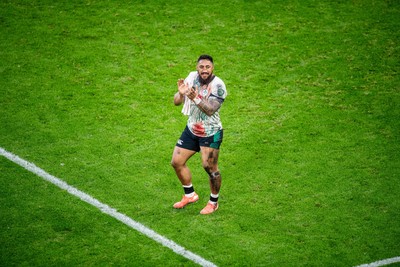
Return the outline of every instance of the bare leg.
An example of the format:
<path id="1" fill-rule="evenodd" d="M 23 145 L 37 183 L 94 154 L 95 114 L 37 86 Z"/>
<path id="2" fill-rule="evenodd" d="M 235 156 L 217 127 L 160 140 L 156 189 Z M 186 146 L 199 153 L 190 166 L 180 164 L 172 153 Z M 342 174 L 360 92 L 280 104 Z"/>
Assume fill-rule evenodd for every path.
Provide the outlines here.
<path id="1" fill-rule="evenodd" d="M 179 179 L 182 185 L 190 185 L 192 182 L 192 175 L 186 163 L 190 157 L 194 155 L 197 152 L 181 148 L 176 146 L 173 152 L 172 161 L 171 159 L 171 164 L 175 171 L 177 176 Z"/>
<path id="2" fill-rule="evenodd" d="M 203 167 L 208 174 L 209 176 L 210 187 L 211 193 L 215 195 L 219 194 L 222 178 L 221 180 L 221 175 L 218 168 L 218 162 L 219 150 L 217 149 L 212 148 L 208 147 L 201 147 L 202 163 Z"/>
<path id="3" fill-rule="evenodd" d="M 186 164 L 187 160 L 197 152 L 185 149 L 176 146 L 173 153 L 171 164 L 175 171 L 178 178 L 183 186 L 185 194 L 181 201 L 177 202 L 173 205 L 174 208 L 179 209 L 183 208 L 187 205 L 194 202 L 198 201 L 199 197 L 194 191 L 192 183 L 192 176 L 190 171 Z"/>

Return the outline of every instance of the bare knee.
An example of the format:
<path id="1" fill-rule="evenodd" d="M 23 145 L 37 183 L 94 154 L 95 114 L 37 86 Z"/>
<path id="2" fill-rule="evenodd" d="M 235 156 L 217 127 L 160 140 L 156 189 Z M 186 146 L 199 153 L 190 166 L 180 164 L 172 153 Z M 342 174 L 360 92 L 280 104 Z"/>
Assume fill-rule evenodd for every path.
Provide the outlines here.
<path id="1" fill-rule="evenodd" d="M 212 169 L 208 162 L 206 161 L 204 161 L 203 160 L 202 165 L 204 169 L 207 173 L 209 175 L 211 174 L 212 170 Z"/>
<path id="2" fill-rule="evenodd" d="M 219 175 L 218 167 L 215 165 L 210 165 L 209 162 L 203 162 L 203 167 L 205 171 L 206 171 L 210 178 L 210 179 L 214 179 L 216 176 L 220 176 Z"/>
<path id="3" fill-rule="evenodd" d="M 218 171 L 218 150 L 213 149 L 209 149 L 203 148 L 204 149 L 202 152 L 202 166 L 209 176 L 211 176 L 211 174 Z"/>
<path id="4" fill-rule="evenodd" d="M 186 167 L 186 162 L 179 159 L 177 159 L 173 157 L 170 163 L 171 165 L 175 170 L 179 170 Z"/>
<path id="5" fill-rule="evenodd" d="M 221 178 L 220 172 L 218 171 L 214 171 L 216 172 L 211 172 L 209 175 L 210 180 L 217 180 Z"/>
<path id="6" fill-rule="evenodd" d="M 171 165 L 174 169 L 177 169 L 182 165 L 180 164 L 173 159 L 172 159 L 170 163 Z"/>

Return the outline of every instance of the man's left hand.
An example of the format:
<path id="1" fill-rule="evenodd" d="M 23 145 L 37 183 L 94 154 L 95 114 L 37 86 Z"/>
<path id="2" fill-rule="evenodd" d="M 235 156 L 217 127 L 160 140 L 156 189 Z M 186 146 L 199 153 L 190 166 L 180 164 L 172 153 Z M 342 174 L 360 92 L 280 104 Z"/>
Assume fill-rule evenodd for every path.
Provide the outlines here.
<path id="1" fill-rule="evenodd" d="M 188 98 L 192 100 L 196 98 L 198 94 L 197 91 L 198 90 L 192 87 L 190 90 L 189 89 L 186 95 L 188 96 Z"/>

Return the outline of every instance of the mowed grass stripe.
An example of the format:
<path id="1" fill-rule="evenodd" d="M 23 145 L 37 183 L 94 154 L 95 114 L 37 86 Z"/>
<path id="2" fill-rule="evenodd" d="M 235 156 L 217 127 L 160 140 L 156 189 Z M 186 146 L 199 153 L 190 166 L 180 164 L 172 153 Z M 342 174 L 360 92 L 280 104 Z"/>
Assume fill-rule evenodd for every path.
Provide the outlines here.
<path id="1" fill-rule="evenodd" d="M 101 202 L 89 195 L 73 187 L 56 177 L 50 174 L 33 164 L 11 153 L 0 147 L 0 154 L 16 164 L 33 173 L 73 195 L 85 202 L 97 208 L 106 214 L 116 219 L 150 238 L 166 247 L 171 249 L 176 253 L 202 266 L 217 266 L 214 264 L 204 259 L 172 241 L 157 233 L 151 229 L 123 214 L 116 211 L 116 210 Z"/>

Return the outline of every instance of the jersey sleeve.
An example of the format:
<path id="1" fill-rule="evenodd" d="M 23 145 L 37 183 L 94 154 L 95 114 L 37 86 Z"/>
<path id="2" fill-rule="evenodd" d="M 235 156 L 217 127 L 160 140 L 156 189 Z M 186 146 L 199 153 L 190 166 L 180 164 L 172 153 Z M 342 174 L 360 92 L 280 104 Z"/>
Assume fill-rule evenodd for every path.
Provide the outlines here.
<path id="1" fill-rule="evenodd" d="M 227 92 L 226 87 L 223 81 L 220 79 L 216 77 L 213 82 L 212 89 L 210 96 L 216 98 L 222 104 L 227 96 Z"/>

